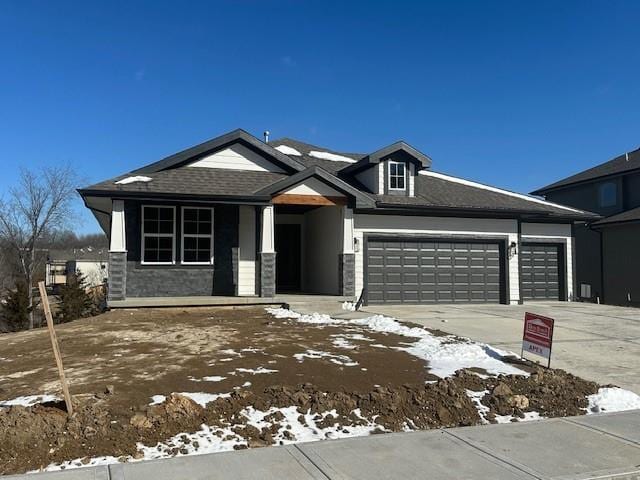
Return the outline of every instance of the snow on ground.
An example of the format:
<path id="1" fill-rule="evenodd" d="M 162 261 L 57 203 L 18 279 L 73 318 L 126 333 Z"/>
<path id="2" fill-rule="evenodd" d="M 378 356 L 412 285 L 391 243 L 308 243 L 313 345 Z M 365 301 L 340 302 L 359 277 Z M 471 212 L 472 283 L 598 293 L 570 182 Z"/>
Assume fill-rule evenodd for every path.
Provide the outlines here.
<path id="1" fill-rule="evenodd" d="M 123 185 L 140 182 L 143 183 L 151 182 L 152 178 L 145 176 L 130 176 L 132 177 L 127 177 L 116 182 L 114 183 L 116 184 Z"/>
<path id="2" fill-rule="evenodd" d="M 202 377 L 202 381 L 215 382 L 219 382 L 226 379 L 228 377 L 218 376 L 204 376 L 206 377 Z"/>
<path id="3" fill-rule="evenodd" d="M 324 151 L 309 151 L 309 155 L 313 157 L 322 159 L 327 160 L 354 163 L 357 161 L 345 156 Z"/>
<path id="4" fill-rule="evenodd" d="M 0 407 L 21 406 L 29 407 L 39 403 L 55 402 L 60 400 L 57 396 L 48 394 L 42 395 L 36 395 L 22 396 L 18 397 L 8 400 L 0 401 Z"/>
<path id="5" fill-rule="evenodd" d="M 353 302 L 346 301 L 342 303 L 342 309 L 348 311 L 356 311 L 356 304 Z"/>
<path id="6" fill-rule="evenodd" d="M 275 149 L 286 155 L 301 156 L 302 154 L 297 150 L 289 146 L 285 145 L 281 145 L 276 147 L 275 148 Z"/>
<path id="7" fill-rule="evenodd" d="M 294 358 L 300 362 L 304 361 L 305 358 L 313 359 L 317 359 L 326 358 L 333 363 L 344 366 L 357 366 L 359 363 L 353 360 L 349 357 L 345 355 L 338 355 L 327 352 L 310 349 L 303 353 L 293 354 Z"/>
<path id="8" fill-rule="evenodd" d="M 219 398 L 227 398 L 232 395 L 229 393 L 213 394 L 201 392 L 180 392 L 179 394 L 189 398 L 204 408 L 205 408 L 208 403 L 214 401 Z"/>
<path id="9" fill-rule="evenodd" d="M 394 318 L 377 315 L 361 319 L 341 320 L 332 318 L 328 315 L 316 313 L 307 315 L 280 308 L 267 308 L 267 311 L 277 318 L 292 318 L 299 322 L 304 323 L 334 325 L 357 325 L 382 333 L 390 333 L 407 337 L 419 339 L 405 347 L 397 347 L 397 349 L 405 351 L 428 362 L 429 371 L 435 375 L 445 378 L 454 374 L 457 370 L 471 367 L 482 368 L 492 375 L 509 374 L 527 375 L 529 374 L 502 361 L 501 357 L 508 354 L 485 344 L 450 336 L 436 337 L 425 329 L 417 327 L 410 327 L 401 323 Z"/>
<path id="10" fill-rule="evenodd" d="M 261 366 L 255 369 L 247 368 L 237 368 L 233 371 L 229 372 L 228 371 L 229 375 L 235 375 L 238 373 L 248 373 L 253 375 L 260 374 L 266 374 L 275 373 L 279 371 L 277 370 L 265 368 Z"/>
<path id="11" fill-rule="evenodd" d="M 640 409 L 640 396 L 630 391 L 615 387 L 605 387 L 599 389 L 598 393 L 588 396 L 589 404 L 587 408 L 587 413 L 597 413 L 623 411 L 629 410 Z"/>
<path id="12" fill-rule="evenodd" d="M 486 414 L 490 412 L 490 408 L 481 403 L 482 398 L 490 392 L 488 390 L 480 391 L 475 391 L 467 389 L 466 392 L 467 395 L 471 400 L 474 404 L 483 424 L 487 424 L 491 423 L 486 419 Z"/>
<path id="13" fill-rule="evenodd" d="M 149 403 L 149 405 L 157 405 L 162 403 L 166 400 L 166 396 L 162 395 L 153 395 L 151 398 L 152 402 Z"/>
<path id="14" fill-rule="evenodd" d="M 511 423 L 515 421 L 520 422 L 539 420 L 544 419 L 538 412 L 533 411 L 529 412 L 524 412 L 524 418 L 515 417 L 510 415 L 506 415 L 502 416 L 497 414 L 495 418 L 497 423 L 501 424 L 502 423 Z"/>

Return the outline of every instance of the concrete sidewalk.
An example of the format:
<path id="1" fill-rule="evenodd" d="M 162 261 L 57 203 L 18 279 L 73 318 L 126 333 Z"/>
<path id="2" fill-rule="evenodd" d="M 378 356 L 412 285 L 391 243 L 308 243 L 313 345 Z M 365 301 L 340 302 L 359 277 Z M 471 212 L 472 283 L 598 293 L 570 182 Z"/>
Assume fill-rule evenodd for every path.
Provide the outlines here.
<path id="1" fill-rule="evenodd" d="M 392 479 L 467 480 L 538 479 L 571 480 L 599 479 L 640 480 L 640 415 L 640 411 L 545 420 L 533 422 L 380 435 L 340 440 L 334 440 L 206 455 L 182 457 L 164 460 L 122 464 L 52 473 L 4 477 L 8 479 L 57 480 L 171 480 L 179 479 L 202 480 L 233 479 L 237 480 L 362 479 Z"/>

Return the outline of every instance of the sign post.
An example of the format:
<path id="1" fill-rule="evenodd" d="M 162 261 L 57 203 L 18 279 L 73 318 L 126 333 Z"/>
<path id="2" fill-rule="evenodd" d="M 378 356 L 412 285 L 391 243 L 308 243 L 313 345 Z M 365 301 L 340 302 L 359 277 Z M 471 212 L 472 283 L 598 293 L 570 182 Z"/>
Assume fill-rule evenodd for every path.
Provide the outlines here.
<path id="1" fill-rule="evenodd" d="M 73 409 L 71 397 L 66 379 L 62 361 L 62 357 L 60 351 L 54 327 L 52 315 L 44 282 L 39 282 L 38 285 L 51 341 L 53 351 L 59 374 L 63 394 L 67 410 L 68 415 L 73 415 Z"/>
<path id="2" fill-rule="evenodd" d="M 553 337 L 554 323 L 554 319 L 527 312 L 526 311 L 524 321 L 524 328 L 521 357 L 524 358 L 525 351 L 532 354 L 544 357 L 548 360 L 547 368 L 550 368 L 550 363 Z"/>

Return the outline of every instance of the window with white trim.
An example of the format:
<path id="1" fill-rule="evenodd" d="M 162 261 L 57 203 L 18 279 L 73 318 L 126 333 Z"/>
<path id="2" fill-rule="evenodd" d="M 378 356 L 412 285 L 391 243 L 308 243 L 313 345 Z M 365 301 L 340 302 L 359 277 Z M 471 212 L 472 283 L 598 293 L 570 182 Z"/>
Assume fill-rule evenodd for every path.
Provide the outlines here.
<path id="1" fill-rule="evenodd" d="M 171 264 L 175 263 L 175 207 L 157 206 L 142 206 L 142 263 L 153 264 Z"/>
<path id="2" fill-rule="evenodd" d="M 406 167 L 405 163 L 401 162 L 389 161 L 389 181 L 388 186 L 389 190 L 406 190 Z"/>
<path id="3" fill-rule="evenodd" d="M 182 263 L 189 264 L 213 264 L 213 209 L 200 207 L 183 207 L 182 212 Z"/>

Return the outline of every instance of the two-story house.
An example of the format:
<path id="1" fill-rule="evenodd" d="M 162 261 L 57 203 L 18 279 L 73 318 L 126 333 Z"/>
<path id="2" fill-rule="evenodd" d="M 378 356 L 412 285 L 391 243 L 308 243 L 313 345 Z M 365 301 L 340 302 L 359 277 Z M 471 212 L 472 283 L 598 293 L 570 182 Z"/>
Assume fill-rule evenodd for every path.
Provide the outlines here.
<path id="1" fill-rule="evenodd" d="M 609 161 L 534 191 L 532 194 L 544 196 L 547 200 L 601 214 L 603 219 L 574 226 L 574 235 L 576 243 L 576 273 L 579 297 L 610 304 L 640 306 L 640 149 L 619 156 Z"/>
<path id="2" fill-rule="evenodd" d="M 235 297 L 272 297 L 276 294 L 294 292 L 360 298 L 369 303 L 493 302 L 506 304 L 541 299 L 566 300 L 574 297 L 572 223 L 598 218 L 591 213 L 433 171 L 431 158 L 402 141 L 362 154 L 343 153 L 289 139 L 263 141 L 242 130 L 236 130 L 135 170 L 79 191 L 109 237 L 109 305 L 124 306 L 153 297 L 220 296 Z"/>

